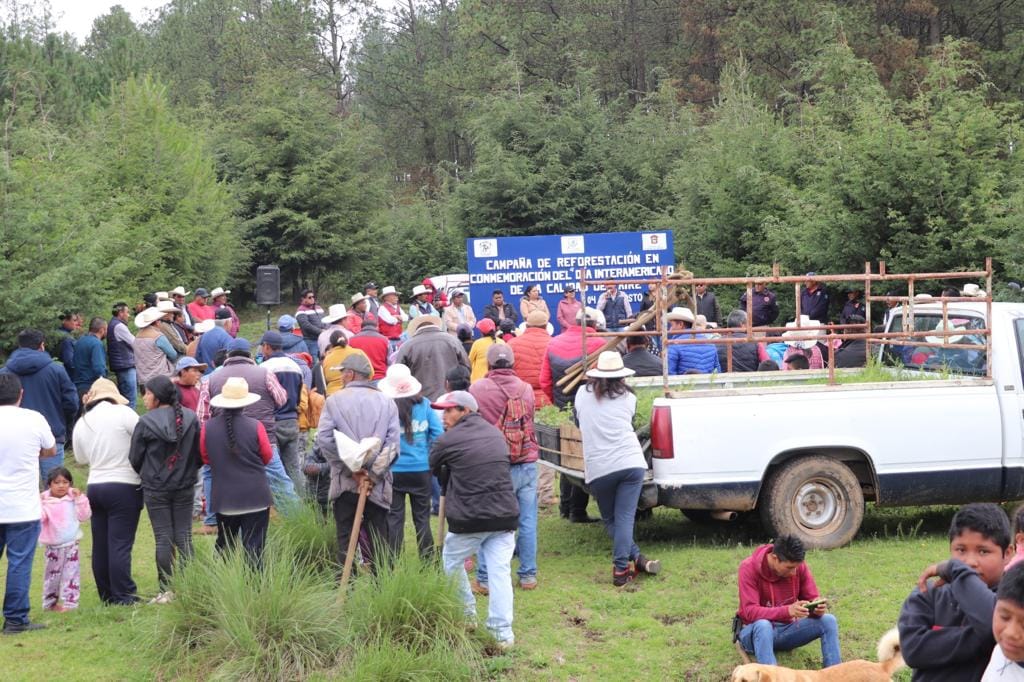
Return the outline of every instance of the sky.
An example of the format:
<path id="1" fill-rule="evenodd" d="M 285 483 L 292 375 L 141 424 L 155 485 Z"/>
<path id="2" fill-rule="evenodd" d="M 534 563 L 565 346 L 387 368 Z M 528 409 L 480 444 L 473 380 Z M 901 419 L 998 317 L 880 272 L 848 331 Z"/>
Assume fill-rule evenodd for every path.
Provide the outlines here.
<path id="1" fill-rule="evenodd" d="M 127 10 L 137 24 L 146 20 L 149 16 L 148 11 L 162 6 L 166 2 L 158 0 L 50 0 L 51 7 L 55 17 L 58 31 L 66 31 L 76 36 L 81 43 L 89 35 L 94 19 L 109 12 L 110 7 L 119 4 Z"/>

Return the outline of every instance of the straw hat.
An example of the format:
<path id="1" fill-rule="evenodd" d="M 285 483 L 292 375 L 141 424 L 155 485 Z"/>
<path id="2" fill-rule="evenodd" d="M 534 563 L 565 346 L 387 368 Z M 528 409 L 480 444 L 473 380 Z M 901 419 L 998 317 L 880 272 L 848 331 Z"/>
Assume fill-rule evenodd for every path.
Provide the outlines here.
<path id="1" fill-rule="evenodd" d="M 928 300 L 933 298 L 931 294 L 925 293 L 918 293 L 914 295 L 914 300 Z"/>
<path id="2" fill-rule="evenodd" d="M 321 319 L 322 322 L 330 324 L 345 317 L 348 313 L 344 304 L 339 304 L 329 306 L 327 315 L 324 315 Z"/>
<path id="3" fill-rule="evenodd" d="M 399 293 L 394 286 L 385 286 L 380 292 L 381 299 L 389 294 L 397 294 Z"/>
<path id="4" fill-rule="evenodd" d="M 87 406 L 102 400 L 111 400 L 117 404 L 123 405 L 127 405 L 129 401 L 122 396 L 113 382 L 105 378 L 99 378 L 94 381 L 89 390 L 82 398 L 83 403 Z"/>
<path id="5" fill-rule="evenodd" d="M 691 309 L 683 307 L 673 307 L 665 316 L 665 322 L 676 321 L 685 321 L 694 324 L 696 317 Z"/>
<path id="6" fill-rule="evenodd" d="M 191 292 L 187 291 L 183 286 L 179 286 L 168 292 L 172 295 L 184 296 L 182 297 L 188 296 Z"/>
<path id="7" fill-rule="evenodd" d="M 219 296 L 229 294 L 231 293 L 231 290 L 227 290 L 220 287 L 215 287 L 210 293 L 210 297 L 215 299 Z"/>
<path id="8" fill-rule="evenodd" d="M 210 400 L 211 407 L 231 409 L 234 408 L 243 408 L 259 401 L 261 397 L 256 394 L 250 393 L 248 384 L 244 378 L 240 377 L 229 377 L 223 386 L 221 392 Z"/>
<path id="9" fill-rule="evenodd" d="M 429 294 L 431 290 L 427 287 L 422 285 L 416 285 L 412 291 L 412 297 L 414 298 L 420 295 L 425 294 Z"/>
<path id="10" fill-rule="evenodd" d="M 159 291 L 155 293 L 155 297 L 158 302 L 163 301 L 169 301 L 170 299 L 169 293 L 165 291 Z"/>
<path id="11" fill-rule="evenodd" d="M 145 308 L 141 313 L 136 315 L 134 321 L 137 328 L 141 329 L 149 326 L 163 317 L 165 313 L 156 307 Z"/>
<path id="12" fill-rule="evenodd" d="M 212 330 L 215 326 L 215 322 L 211 319 L 207 319 L 198 322 L 194 325 L 193 330 L 196 334 L 204 334 Z"/>
<path id="13" fill-rule="evenodd" d="M 367 296 L 362 293 L 357 293 L 351 296 L 350 305 L 353 306 L 357 305 L 361 301 L 367 300 Z"/>
<path id="14" fill-rule="evenodd" d="M 939 344 L 950 343 L 957 343 L 963 339 L 964 333 L 947 336 L 926 336 L 925 341 L 929 343 Z M 949 332 L 964 332 L 967 330 L 964 327 L 956 326 L 951 322 L 944 323 L 940 321 L 933 331 L 938 332 L 948 331 Z"/>
<path id="15" fill-rule="evenodd" d="M 604 327 L 606 323 L 606 319 L 602 311 L 589 307 L 585 307 L 576 312 L 576 323 L 583 325 L 587 319 L 595 322 L 595 327 Z"/>
<path id="16" fill-rule="evenodd" d="M 159 300 L 156 307 L 164 314 L 178 312 L 180 312 L 180 309 L 174 305 L 172 301 L 164 299 L 165 300 Z"/>
<path id="17" fill-rule="evenodd" d="M 434 326 L 440 329 L 442 325 L 442 321 L 441 318 L 435 315 L 422 315 L 413 319 L 408 325 L 406 331 L 410 337 L 414 336 L 423 327 L 430 325 Z"/>
<path id="18" fill-rule="evenodd" d="M 968 283 L 965 284 L 961 293 L 965 296 L 983 298 L 987 296 L 986 290 L 981 289 L 979 285 L 975 283 Z"/>
<path id="19" fill-rule="evenodd" d="M 422 390 L 422 385 L 412 374 L 408 366 L 398 363 L 388 367 L 385 377 L 378 382 L 378 389 L 387 396 L 393 399 L 417 396 Z"/>
<path id="20" fill-rule="evenodd" d="M 786 345 L 799 348 L 806 350 L 812 348 L 818 343 L 818 339 L 823 335 L 820 322 L 812 319 L 805 315 L 800 315 L 799 324 L 795 321 L 787 322 L 784 326 L 791 331 L 783 332 L 782 337 L 807 336 L 814 336 L 819 338 L 785 341 Z"/>
<path id="21" fill-rule="evenodd" d="M 635 371 L 624 366 L 621 355 L 616 351 L 604 351 L 598 356 L 596 367 L 585 372 L 588 377 L 601 378 L 621 378 L 633 375 Z"/>

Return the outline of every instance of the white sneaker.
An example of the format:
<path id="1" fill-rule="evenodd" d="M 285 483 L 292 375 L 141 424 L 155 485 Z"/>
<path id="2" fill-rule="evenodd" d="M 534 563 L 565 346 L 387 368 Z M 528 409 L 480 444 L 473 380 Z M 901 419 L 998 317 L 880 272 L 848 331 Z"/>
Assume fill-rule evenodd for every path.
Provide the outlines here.
<path id="1" fill-rule="evenodd" d="M 496 644 L 501 651 L 508 651 L 514 646 L 515 642 L 514 637 L 504 640 L 500 641 Z"/>

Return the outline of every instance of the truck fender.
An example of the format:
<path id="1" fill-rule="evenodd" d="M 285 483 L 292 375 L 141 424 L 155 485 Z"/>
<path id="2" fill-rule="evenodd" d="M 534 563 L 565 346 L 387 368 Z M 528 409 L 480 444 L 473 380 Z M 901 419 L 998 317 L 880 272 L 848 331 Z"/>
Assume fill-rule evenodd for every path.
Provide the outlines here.
<path id="1" fill-rule="evenodd" d="M 793 447 L 782 451 L 775 455 L 769 462 L 762 473 L 761 480 L 757 493 L 758 503 L 765 484 L 773 473 L 785 463 L 799 457 L 815 455 L 829 457 L 843 462 L 856 476 L 861 486 L 865 501 L 873 501 L 877 499 L 878 485 L 878 480 L 873 461 L 871 457 L 865 450 L 852 446 L 822 446 L 803 446 Z"/>

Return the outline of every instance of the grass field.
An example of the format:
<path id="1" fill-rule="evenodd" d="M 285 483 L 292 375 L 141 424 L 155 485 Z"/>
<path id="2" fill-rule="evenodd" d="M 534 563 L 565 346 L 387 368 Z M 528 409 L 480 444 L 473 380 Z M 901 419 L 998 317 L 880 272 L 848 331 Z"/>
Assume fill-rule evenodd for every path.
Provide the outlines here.
<path id="1" fill-rule="evenodd" d="M 636 538 L 646 553 L 663 561 L 663 573 L 620 591 L 610 585 L 610 544 L 598 525 L 570 525 L 550 510 L 541 514 L 539 552 L 540 588 L 532 592 L 516 591 L 515 614 L 516 649 L 486 661 L 494 679 L 602 680 L 638 678 L 723 681 L 739 660 L 730 640 L 730 621 L 736 606 L 736 566 L 762 539 L 756 525 L 696 526 L 672 510 L 658 509 L 653 518 L 638 525 Z M 947 553 L 946 531 L 952 508 L 869 509 L 861 536 L 848 548 L 810 553 L 808 559 L 823 594 L 830 598 L 839 621 L 843 658 L 872 657 L 878 637 L 895 623 L 902 602 L 923 567 Z M 154 655 L 139 644 L 154 628 L 160 607 L 110 608 L 99 605 L 88 564 L 90 539 L 87 524 L 83 541 L 82 603 L 77 612 L 58 614 L 40 612 L 42 556 L 37 555 L 32 591 L 32 618 L 50 626 L 44 631 L 0 639 L 4 680 L 35 680 L 58 674 L 67 679 L 114 680 L 153 680 L 156 668 Z M 142 594 L 148 598 L 157 592 L 151 530 L 143 514 L 135 548 L 134 572 Z M 780 663 L 796 667 L 818 667 L 821 659 L 816 644 L 780 657 Z M 340 669 L 331 678 L 344 678 L 358 671 Z M 196 537 L 196 543 L 213 543 L 212 536 Z M 487 613 L 481 597 L 480 614 Z"/>

